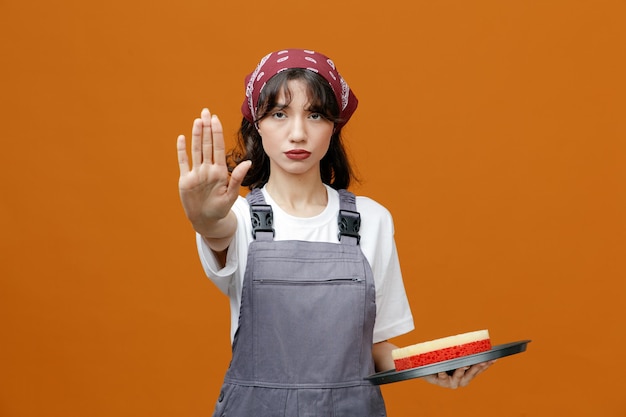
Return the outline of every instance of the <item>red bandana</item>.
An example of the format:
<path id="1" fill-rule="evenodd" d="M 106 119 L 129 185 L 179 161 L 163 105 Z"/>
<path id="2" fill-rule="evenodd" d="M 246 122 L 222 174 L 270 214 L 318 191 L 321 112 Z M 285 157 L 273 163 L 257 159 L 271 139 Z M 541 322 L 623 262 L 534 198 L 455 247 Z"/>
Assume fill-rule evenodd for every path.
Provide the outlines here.
<path id="1" fill-rule="evenodd" d="M 358 101 L 348 85 L 337 71 L 332 60 L 322 54 L 313 51 L 300 49 L 287 49 L 267 54 L 260 62 L 254 71 L 245 78 L 246 91 L 246 98 L 242 105 L 242 113 L 247 120 L 254 124 L 260 92 L 268 81 L 275 75 L 284 70 L 292 68 L 303 68 L 315 72 L 328 81 L 334 93 L 340 108 L 340 117 L 343 121 L 338 125 L 343 126 L 349 119 L 357 107 Z"/>

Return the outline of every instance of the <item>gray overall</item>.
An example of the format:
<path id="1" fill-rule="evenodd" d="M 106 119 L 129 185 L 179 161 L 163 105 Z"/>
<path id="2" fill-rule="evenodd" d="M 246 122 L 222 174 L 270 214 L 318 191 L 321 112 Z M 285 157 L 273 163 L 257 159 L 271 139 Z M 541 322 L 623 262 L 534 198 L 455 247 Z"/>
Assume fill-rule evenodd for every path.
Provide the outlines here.
<path id="1" fill-rule="evenodd" d="M 385 416 L 386 412 L 380 389 L 363 378 L 375 372 L 372 354 L 372 337 L 376 311 L 374 282 L 370 266 L 358 245 L 360 217 L 356 210 L 354 195 L 344 190 L 340 191 L 341 208 L 338 217 L 341 244 L 299 241 L 273 241 L 271 206 L 266 205 L 261 191 L 256 189 L 248 194 L 255 240 L 250 244 L 242 291 L 239 326 L 234 338 L 232 360 L 226 375 L 213 416 L 218 417 L 351 417 Z"/>

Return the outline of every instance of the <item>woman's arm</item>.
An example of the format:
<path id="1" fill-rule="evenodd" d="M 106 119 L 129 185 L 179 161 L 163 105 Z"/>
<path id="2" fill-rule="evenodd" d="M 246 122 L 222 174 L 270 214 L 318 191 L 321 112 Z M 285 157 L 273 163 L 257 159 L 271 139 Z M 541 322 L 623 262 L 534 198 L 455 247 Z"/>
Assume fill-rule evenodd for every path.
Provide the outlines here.
<path id="1" fill-rule="evenodd" d="M 395 369 L 395 366 L 390 352 L 398 347 L 387 341 L 377 343 L 373 344 L 372 351 L 375 367 L 376 372 L 382 372 Z"/>

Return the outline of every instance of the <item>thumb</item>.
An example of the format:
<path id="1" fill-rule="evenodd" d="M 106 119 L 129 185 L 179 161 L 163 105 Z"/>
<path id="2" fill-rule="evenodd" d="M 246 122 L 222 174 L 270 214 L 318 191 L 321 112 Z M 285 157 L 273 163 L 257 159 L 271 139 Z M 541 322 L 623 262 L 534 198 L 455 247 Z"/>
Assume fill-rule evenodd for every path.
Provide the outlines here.
<path id="1" fill-rule="evenodd" d="M 252 161 L 246 160 L 237 165 L 232 171 L 230 181 L 228 187 L 228 194 L 238 194 L 239 190 L 244 179 L 252 164 Z"/>

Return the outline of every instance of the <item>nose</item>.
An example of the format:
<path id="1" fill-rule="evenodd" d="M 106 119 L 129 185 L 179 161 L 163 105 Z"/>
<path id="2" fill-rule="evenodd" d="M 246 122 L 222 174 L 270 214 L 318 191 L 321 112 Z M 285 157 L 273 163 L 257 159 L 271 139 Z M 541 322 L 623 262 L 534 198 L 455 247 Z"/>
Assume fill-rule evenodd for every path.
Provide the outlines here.
<path id="1" fill-rule="evenodd" d="M 301 142 L 305 140 L 307 136 L 306 131 L 305 119 L 301 117 L 291 117 L 291 122 L 289 134 L 289 140 L 292 142 Z"/>

